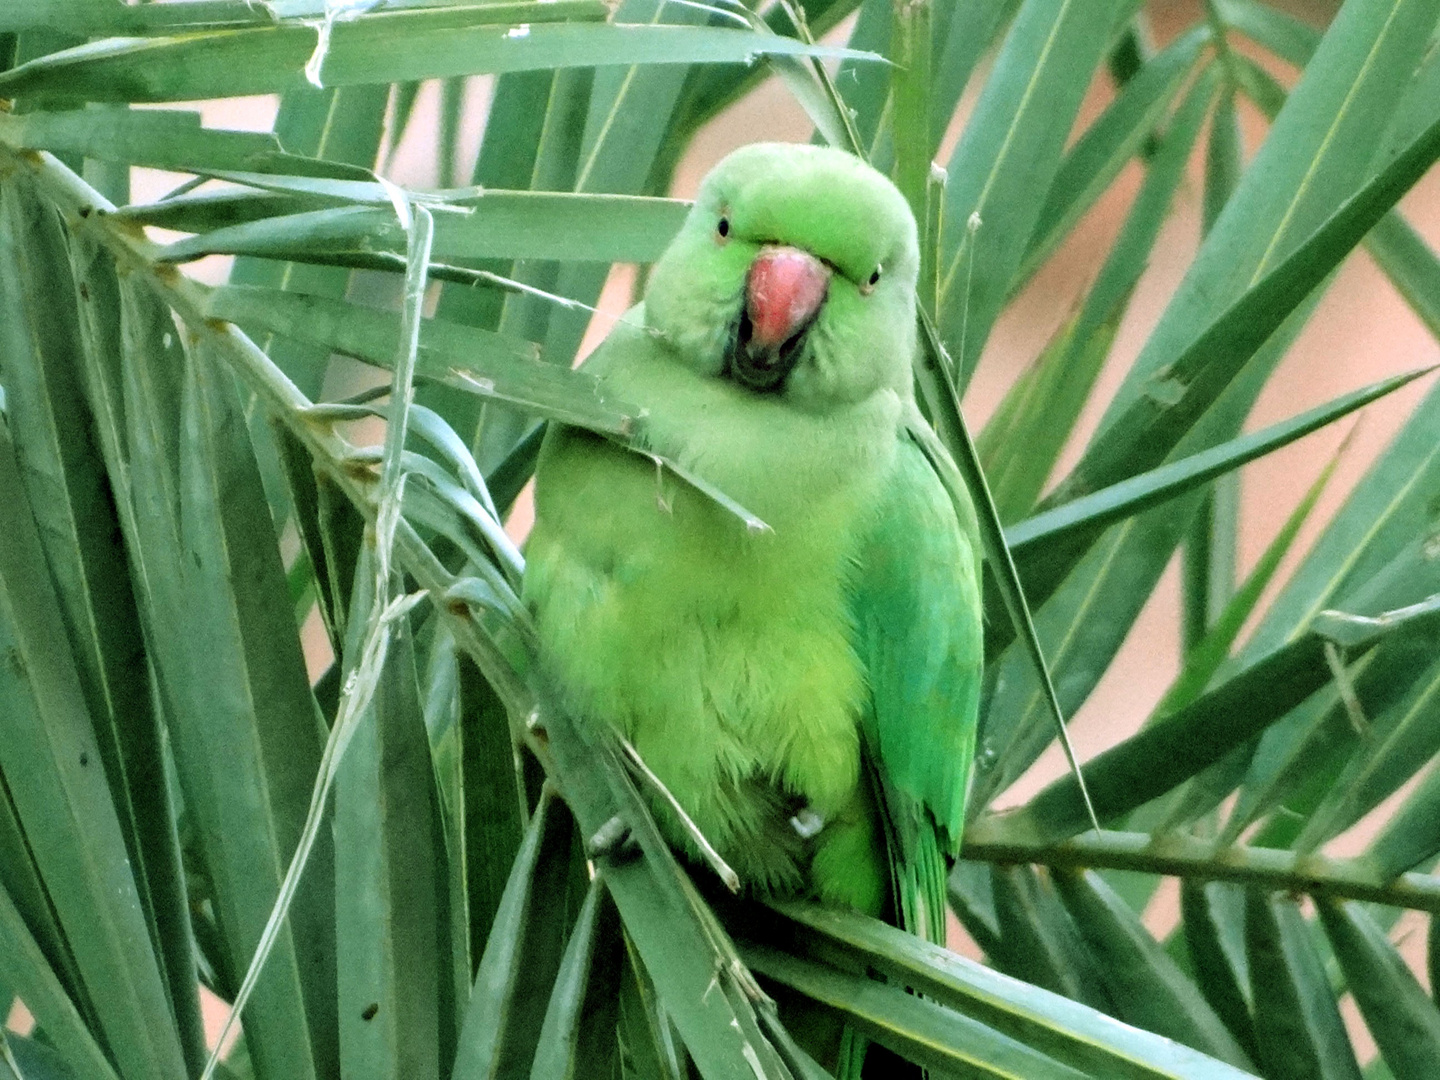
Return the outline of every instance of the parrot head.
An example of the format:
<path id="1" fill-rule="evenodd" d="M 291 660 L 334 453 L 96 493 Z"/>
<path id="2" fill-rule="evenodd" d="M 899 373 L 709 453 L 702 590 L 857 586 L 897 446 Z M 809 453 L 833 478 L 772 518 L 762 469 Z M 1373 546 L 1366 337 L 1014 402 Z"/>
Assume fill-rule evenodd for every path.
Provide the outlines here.
<path id="1" fill-rule="evenodd" d="M 909 396 L 915 335 L 915 291 L 918 268 L 917 228 L 907 203 L 889 180 L 851 154 L 812 145 L 756 144 L 732 152 L 707 175 L 684 227 L 653 269 L 645 294 L 646 323 L 682 361 L 704 376 L 727 380 L 749 393 L 778 396 L 800 409 L 817 412 L 862 401 L 883 388 Z"/>

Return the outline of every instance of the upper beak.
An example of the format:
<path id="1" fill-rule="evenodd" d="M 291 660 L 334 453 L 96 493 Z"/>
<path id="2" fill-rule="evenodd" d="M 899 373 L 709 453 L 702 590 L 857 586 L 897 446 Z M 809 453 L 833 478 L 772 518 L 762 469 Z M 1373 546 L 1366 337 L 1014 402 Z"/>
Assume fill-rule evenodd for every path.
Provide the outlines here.
<path id="1" fill-rule="evenodd" d="M 807 251 L 787 246 L 768 246 L 763 248 L 750 267 L 746 288 L 746 307 L 752 327 L 751 341 L 757 348 L 776 350 L 814 319 L 826 295 L 830 278 L 830 269 Z"/>
<path id="2" fill-rule="evenodd" d="M 747 276 L 743 317 L 738 328 L 731 373 L 750 389 L 765 391 L 777 389 L 785 381 L 798 359 L 800 338 L 816 317 L 828 292 L 831 270 L 812 254 L 796 247 L 773 245 L 764 247 L 752 263 Z"/>

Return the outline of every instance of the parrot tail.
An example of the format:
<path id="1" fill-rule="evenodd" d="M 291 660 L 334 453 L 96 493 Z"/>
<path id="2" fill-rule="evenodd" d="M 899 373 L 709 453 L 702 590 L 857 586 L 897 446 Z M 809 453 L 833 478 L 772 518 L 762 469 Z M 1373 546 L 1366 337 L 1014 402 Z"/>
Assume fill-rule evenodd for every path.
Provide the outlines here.
<path id="1" fill-rule="evenodd" d="M 902 929 L 932 943 L 942 945 L 946 944 L 946 883 L 948 867 L 932 822 L 924 821 L 915 830 L 907 851 L 895 868 L 898 913 Z"/>

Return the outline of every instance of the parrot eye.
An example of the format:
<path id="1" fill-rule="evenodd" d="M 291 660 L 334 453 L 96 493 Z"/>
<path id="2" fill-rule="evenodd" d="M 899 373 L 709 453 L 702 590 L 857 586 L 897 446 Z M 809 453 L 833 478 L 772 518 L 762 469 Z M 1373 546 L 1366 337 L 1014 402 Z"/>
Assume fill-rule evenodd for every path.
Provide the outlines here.
<path id="1" fill-rule="evenodd" d="M 859 287 L 860 294 L 868 296 L 872 292 L 874 287 L 879 281 L 881 274 L 881 267 L 877 266 L 864 284 Z"/>
<path id="2" fill-rule="evenodd" d="M 717 232 L 720 238 L 724 238 L 728 237 L 730 230 L 730 223 L 727 217 L 721 217 L 717 225 Z"/>
<path id="3" fill-rule="evenodd" d="M 877 266 L 868 279 L 868 284 L 872 287 L 878 283 L 881 275 L 881 268 Z"/>

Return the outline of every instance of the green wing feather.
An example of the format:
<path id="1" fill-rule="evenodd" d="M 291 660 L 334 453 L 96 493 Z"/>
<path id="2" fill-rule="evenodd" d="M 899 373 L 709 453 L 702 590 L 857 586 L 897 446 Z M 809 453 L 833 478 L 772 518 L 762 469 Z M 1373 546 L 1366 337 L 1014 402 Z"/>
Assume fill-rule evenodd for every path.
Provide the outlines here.
<path id="1" fill-rule="evenodd" d="M 955 474 L 942 481 L 941 470 L 955 471 L 939 444 L 927 440 L 919 427 L 902 435 L 895 473 L 883 494 L 878 518 L 862 546 L 852 600 L 858 648 L 870 686 L 870 708 L 862 721 L 867 755 L 877 779 L 886 821 L 897 910 L 903 928 L 940 944 L 945 940 L 945 883 L 949 862 L 958 854 L 974 749 L 983 656 L 979 538 L 972 504 Z"/>

